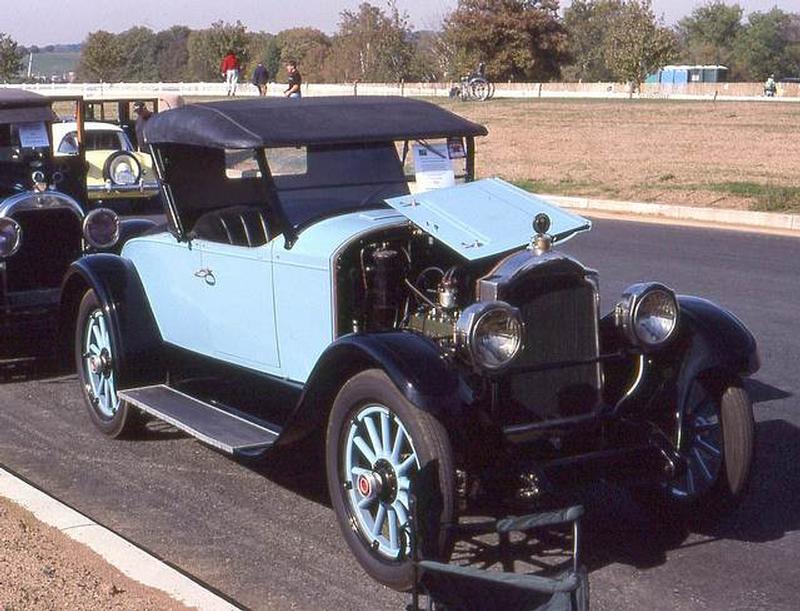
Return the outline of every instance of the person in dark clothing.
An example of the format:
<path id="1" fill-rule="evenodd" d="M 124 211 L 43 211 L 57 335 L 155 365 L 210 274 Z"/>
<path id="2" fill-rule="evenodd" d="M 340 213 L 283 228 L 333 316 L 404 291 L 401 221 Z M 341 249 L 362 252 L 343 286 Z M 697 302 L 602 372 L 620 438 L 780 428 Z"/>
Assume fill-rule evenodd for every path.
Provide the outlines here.
<path id="1" fill-rule="evenodd" d="M 288 73 L 287 88 L 284 92 L 285 97 L 301 99 L 301 91 L 302 77 L 297 69 L 296 62 L 292 61 L 288 61 L 286 65 L 287 75 Z"/>
<path id="2" fill-rule="evenodd" d="M 269 75 L 267 70 L 263 64 L 263 62 L 259 62 L 254 70 L 252 77 L 252 84 L 258 88 L 260 96 L 265 96 L 266 94 Z"/>
<path id="3" fill-rule="evenodd" d="M 136 115 L 135 131 L 137 142 L 137 148 L 141 151 L 145 151 L 144 136 L 144 130 L 147 120 L 154 114 L 149 110 L 144 102 L 138 101 L 133 104 L 133 110 Z"/>

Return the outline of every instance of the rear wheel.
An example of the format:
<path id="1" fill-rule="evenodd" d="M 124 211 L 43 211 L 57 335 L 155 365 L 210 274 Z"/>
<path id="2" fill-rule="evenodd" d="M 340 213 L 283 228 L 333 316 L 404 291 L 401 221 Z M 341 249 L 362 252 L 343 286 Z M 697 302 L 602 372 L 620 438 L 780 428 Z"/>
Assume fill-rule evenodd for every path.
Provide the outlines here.
<path id="1" fill-rule="evenodd" d="M 343 386 L 334 403 L 328 425 L 326 451 L 328 484 L 332 503 L 345 539 L 359 562 L 368 574 L 383 584 L 398 590 L 408 589 L 412 585 L 411 546 L 407 531 L 409 514 L 409 487 L 414 474 L 432 463 L 438 475 L 438 503 L 432 504 L 439 516 L 420 516 L 427 524 L 426 554 L 434 556 L 447 556 L 449 543 L 445 525 L 452 520 L 454 512 L 454 471 L 449 438 L 440 422 L 408 401 L 381 370 L 367 370 L 355 376 Z"/>
<path id="2" fill-rule="evenodd" d="M 117 397 L 118 373 L 116 366 L 117 353 L 108 319 L 94 291 L 89 289 L 84 296 L 79 307 L 75 337 L 75 354 L 76 366 L 91 420 L 102 432 L 111 437 L 117 437 L 134 431 L 142 422 L 140 414 L 131 406 Z"/>

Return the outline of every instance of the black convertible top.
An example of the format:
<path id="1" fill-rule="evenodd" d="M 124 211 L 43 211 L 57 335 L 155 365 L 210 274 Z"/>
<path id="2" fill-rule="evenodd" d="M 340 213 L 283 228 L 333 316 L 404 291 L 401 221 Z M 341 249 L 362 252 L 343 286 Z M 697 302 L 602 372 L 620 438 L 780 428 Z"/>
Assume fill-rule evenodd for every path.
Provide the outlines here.
<path id="1" fill-rule="evenodd" d="M 154 115 L 146 124 L 145 141 L 150 144 L 173 143 L 215 148 L 239 149 L 296 145 L 383 142 L 391 140 L 439 138 L 453 136 L 471 136 L 486 135 L 486 128 L 428 102 L 395 96 L 377 97 L 343 97 L 312 97 L 300 99 L 274 98 L 260 98 L 191 104 Z"/>
<path id="2" fill-rule="evenodd" d="M 12 88 L 0 88 L 0 123 L 5 124 L 9 123 L 51 121 L 55 118 L 51 108 L 51 100 L 44 96 L 24 90 Z"/>

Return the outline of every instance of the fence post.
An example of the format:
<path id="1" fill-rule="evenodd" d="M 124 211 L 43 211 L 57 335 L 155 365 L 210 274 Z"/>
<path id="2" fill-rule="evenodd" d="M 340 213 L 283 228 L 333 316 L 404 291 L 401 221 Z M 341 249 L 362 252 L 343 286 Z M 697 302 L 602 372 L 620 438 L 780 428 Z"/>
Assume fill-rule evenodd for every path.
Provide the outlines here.
<path id="1" fill-rule="evenodd" d="M 354 97 L 358 95 L 358 85 L 359 81 L 357 80 L 355 80 L 353 84 L 353 93 Z"/>

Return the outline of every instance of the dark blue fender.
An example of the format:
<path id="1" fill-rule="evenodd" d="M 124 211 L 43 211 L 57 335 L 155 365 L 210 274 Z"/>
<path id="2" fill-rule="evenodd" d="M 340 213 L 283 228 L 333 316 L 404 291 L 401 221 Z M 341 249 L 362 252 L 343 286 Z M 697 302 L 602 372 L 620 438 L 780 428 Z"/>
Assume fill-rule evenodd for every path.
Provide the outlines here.
<path id="1" fill-rule="evenodd" d="M 120 223 L 120 233 L 118 241 L 112 250 L 117 254 L 121 252 L 122 246 L 129 240 L 157 227 L 158 223 L 150 219 L 144 219 L 135 218 L 131 219 L 123 219 Z"/>
<path id="2" fill-rule="evenodd" d="M 696 379 L 712 374 L 723 379 L 733 379 L 754 374 L 761 366 L 755 338 L 739 319 L 725 309 L 707 300 L 695 297 L 679 295 L 681 335 L 685 338 L 685 342 L 680 342 L 683 352 L 678 359 L 681 364 L 676 381 L 676 396 L 679 418 L 684 412 L 692 383 Z"/>
<path id="3" fill-rule="evenodd" d="M 165 373 L 164 354 L 161 337 L 136 269 L 130 261 L 114 254 L 103 253 L 84 256 L 73 263 L 68 270 L 62 285 L 61 298 L 62 328 L 65 332 L 65 339 L 73 351 L 76 318 L 81 299 L 89 288 L 94 290 L 110 323 L 112 338 L 117 354 L 116 363 L 121 385 L 133 386 L 163 381 Z"/>
<path id="4" fill-rule="evenodd" d="M 339 390 L 345 382 L 358 372 L 372 368 L 382 369 L 399 390 L 411 403 L 443 420 L 457 416 L 461 405 L 458 399 L 459 383 L 458 369 L 446 358 L 437 344 L 426 337 L 410 332 L 355 334 L 341 337 L 331 344 L 320 357 L 307 381 L 297 406 L 287 422 L 281 441 L 291 442 L 303 436 L 323 423 Z"/>

